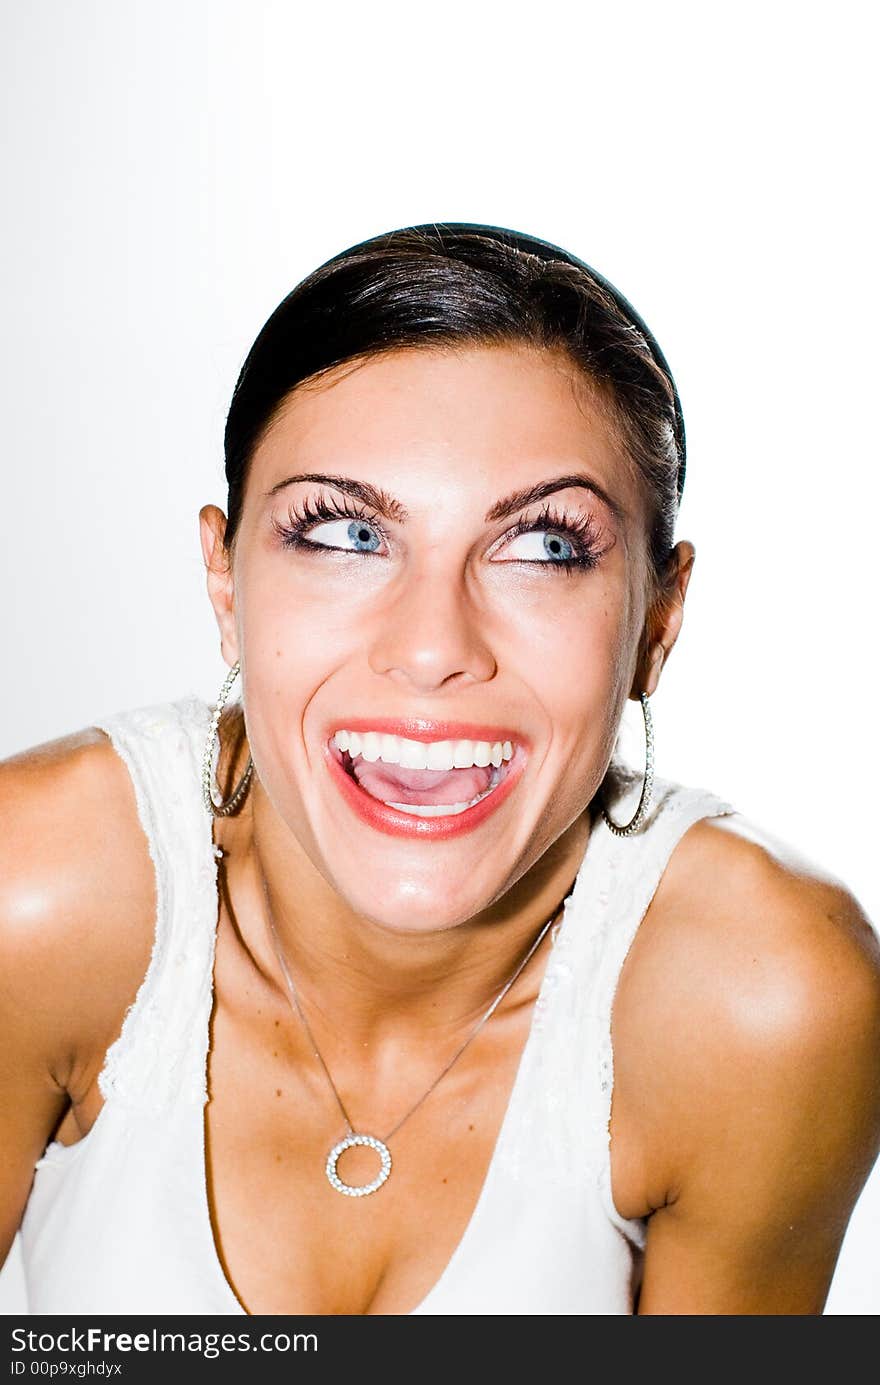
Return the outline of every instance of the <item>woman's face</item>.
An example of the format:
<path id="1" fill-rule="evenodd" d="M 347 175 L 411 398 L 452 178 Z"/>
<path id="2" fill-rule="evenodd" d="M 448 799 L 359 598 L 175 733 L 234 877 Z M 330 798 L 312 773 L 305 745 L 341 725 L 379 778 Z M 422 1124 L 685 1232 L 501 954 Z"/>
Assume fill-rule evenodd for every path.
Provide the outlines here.
<path id="1" fill-rule="evenodd" d="M 647 576 L 644 502 L 634 475 L 588 387 L 562 355 L 505 347 L 397 351 L 339 371 L 293 393 L 253 457 L 230 576 L 211 589 L 227 659 L 241 658 L 248 738 L 262 789 L 313 864 L 350 908 L 395 930 L 424 930 L 460 924 L 500 898 L 584 812 L 607 768 L 624 702 L 633 690 L 638 645 L 646 614 Z"/>

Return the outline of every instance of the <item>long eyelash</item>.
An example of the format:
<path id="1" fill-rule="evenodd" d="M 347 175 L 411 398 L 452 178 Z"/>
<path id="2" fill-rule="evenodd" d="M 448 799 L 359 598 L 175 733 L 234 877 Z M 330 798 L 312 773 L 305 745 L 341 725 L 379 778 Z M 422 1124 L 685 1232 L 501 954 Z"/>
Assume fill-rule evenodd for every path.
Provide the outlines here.
<path id="1" fill-rule="evenodd" d="M 547 503 L 535 518 L 515 525 L 505 536 L 507 540 L 541 529 L 549 529 L 571 540 L 580 551 L 575 557 L 549 562 L 534 560 L 520 560 L 532 566 L 564 571 L 569 575 L 578 570 L 588 570 L 596 567 L 606 549 L 602 544 L 600 527 L 592 515 L 574 517 L 561 514 Z M 320 523 L 343 518 L 362 519 L 386 538 L 378 516 L 349 497 L 339 500 L 321 496 L 290 505 L 288 512 L 288 525 L 272 517 L 273 530 L 285 547 L 306 549 L 312 551 L 323 548 L 327 551 L 348 552 L 309 542 L 305 536 L 309 529 Z"/>
<path id="2" fill-rule="evenodd" d="M 600 526 L 592 515 L 571 517 L 560 513 L 547 503 L 536 518 L 518 524 L 504 537 L 511 539 L 525 533 L 548 529 L 573 541 L 580 553 L 571 558 L 547 562 L 536 560 L 519 560 L 537 567 L 563 571 L 570 575 L 577 570 L 587 570 L 596 567 L 608 546 L 603 546 Z"/>
<path id="3" fill-rule="evenodd" d="M 305 536 L 309 529 L 322 522 L 346 518 L 365 520 L 384 538 L 384 532 L 376 515 L 347 496 L 342 501 L 321 496 L 302 501 L 298 507 L 294 502 L 288 507 L 288 525 L 272 516 L 272 528 L 284 547 L 308 549 L 313 552 L 320 550 L 342 552 L 349 551 L 309 542 Z"/>

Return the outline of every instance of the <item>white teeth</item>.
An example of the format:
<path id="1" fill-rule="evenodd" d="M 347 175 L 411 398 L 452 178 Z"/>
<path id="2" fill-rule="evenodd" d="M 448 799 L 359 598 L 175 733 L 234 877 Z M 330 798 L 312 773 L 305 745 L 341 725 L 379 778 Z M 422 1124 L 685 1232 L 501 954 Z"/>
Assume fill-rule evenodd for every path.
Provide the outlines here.
<path id="1" fill-rule="evenodd" d="M 372 732 L 366 732 L 362 738 L 362 755 L 364 760 L 372 763 L 379 760 L 382 746 L 382 738 L 378 733 Z"/>
<path id="2" fill-rule="evenodd" d="M 426 743 L 399 738 L 399 751 L 397 763 L 402 767 L 418 770 L 427 769 L 428 759 L 428 747 Z"/>
<path id="3" fill-rule="evenodd" d="M 454 745 L 454 758 L 453 763 L 455 768 L 468 768 L 472 766 L 474 762 L 474 743 L 469 740 L 457 740 Z"/>
<path id="4" fill-rule="evenodd" d="M 450 771 L 454 766 L 454 744 L 451 740 L 427 744 L 427 769 L 442 771 Z"/>
<path id="5" fill-rule="evenodd" d="M 423 804 L 408 804 L 389 802 L 386 805 L 404 813 L 426 817 L 433 817 L 460 814 L 491 794 L 497 785 L 497 779 L 493 774 L 493 781 L 488 789 L 477 795 L 468 802 L 464 803 L 431 805 Z"/>
<path id="6" fill-rule="evenodd" d="M 496 768 L 513 758 L 513 744 L 509 740 L 492 743 L 467 739 L 424 742 L 373 731 L 357 732 L 341 729 L 334 734 L 333 745 L 341 751 L 348 751 L 353 759 L 361 755 L 366 762 L 373 763 L 379 760 L 411 769 L 429 769 L 445 773 L 456 768 L 485 767 L 492 766 Z"/>

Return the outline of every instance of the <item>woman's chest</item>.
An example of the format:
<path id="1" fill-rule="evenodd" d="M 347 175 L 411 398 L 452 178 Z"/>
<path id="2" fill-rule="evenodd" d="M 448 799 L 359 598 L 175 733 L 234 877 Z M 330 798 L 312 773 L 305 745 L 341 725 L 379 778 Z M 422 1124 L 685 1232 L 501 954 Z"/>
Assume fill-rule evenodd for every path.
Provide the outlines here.
<path id="1" fill-rule="evenodd" d="M 341 1064 L 329 1080 L 313 1053 L 278 1015 L 245 1019 L 223 1003 L 220 991 L 212 1025 L 205 1144 L 207 1185 L 214 1238 L 225 1274 L 241 1303 L 252 1313 L 408 1314 L 430 1294 L 465 1238 L 493 1171 L 494 1155 L 508 1111 L 529 1029 L 530 1006 L 523 1006 L 480 1037 L 439 1082 L 450 1046 L 392 1063 L 387 1056 L 371 1065 L 369 1054 Z M 348 1132 L 335 1087 L 356 1131 L 387 1143 L 392 1170 L 381 1187 L 366 1196 L 343 1195 L 331 1184 L 326 1171 L 328 1153 Z M 381 1169 L 376 1150 L 354 1147 L 338 1159 L 337 1176 L 354 1187 L 370 1183 Z"/>
<path id="2" fill-rule="evenodd" d="M 440 1082 L 445 1053 L 404 1053 L 397 1064 L 355 1061 L 344 1044 L 328 1054 L 335 1084 L 357 1128 L 387 1140 L 392 1156 L 392 1175 L 376 1193 L 360 1198 L 342 1197 L 325 1178 L 326 1153 L 346 1130 L 335 1096 L 306 1042 L 295 1042 L 296 1017 L 280 1007 L 243 1024 L 240 1006 L 228 1003 L 221 950 L 211 995 L 177 1017 L 187 1036 L 186 1083 L 145 1081 L 144 1072 L 165 1073 L 174 1055 L 172 1010 L 135 1034 L 125 1065 L 125 1100 L 115 1096 L 81 1149 L 39 1173 L 31 1208 L 29 1256 L 42 1293 L 40 1311 L 89 1311 L 112 1302 L 116 1311 L 207 1312 L 391 1314 L 418 1313 L 613 1313 L 630 1311 L 631 1248 L 616 1225 L 607 1194 L 607 1124 L 596 1078 L 600 1053 L 578 1020 L 586 1008 L 565 948 L 541 987 L 541 1004 L 523 1003 L 506 1018 L 501 1012 Z M 339 1174 L 355 1184 L 372 1178 L 376 1165 L 341 1160 Z M 209 1102 L 199 1104 L 195 1078 L 207 1055 Z M 142 1095 L 163 1102 L 161 1115 L 137 1114 Z M 81 1246 L 90 1246 L 90 1273 L 82 1274 Z"/>

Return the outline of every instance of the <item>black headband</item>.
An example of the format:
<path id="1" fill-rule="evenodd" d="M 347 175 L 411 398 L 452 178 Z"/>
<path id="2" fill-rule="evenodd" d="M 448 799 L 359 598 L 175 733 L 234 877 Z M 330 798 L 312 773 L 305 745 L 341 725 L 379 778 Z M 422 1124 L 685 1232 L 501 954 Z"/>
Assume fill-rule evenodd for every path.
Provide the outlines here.
<path id="1" fill-rule="evenodd" d="M 668 364 L 656 340 L 641 317 L 618 289 L 593 268 L 569 252 L 547 241 L 506 228 L 476 223 L 443 222 L 422 224 L 406 228 L 433 238 L 442 246 L 444 234 L 469 234 L 486 236 L 501 242 L 516 250 L 523 251 L 546 261 L 561 260 L 580 269 L 610 295 L 622 313 L 643 337 L 654 361 L 669 381 L 673 394 L 675 421 L 675 439 L 678 457 L 677 492 L 680 502 L 684 484 L 686 464 L 686 443 L 684 422 L 679 395 Z M 382 240 L 381 235 L 354 246 L 331 259 L 342 259 Z"/>

